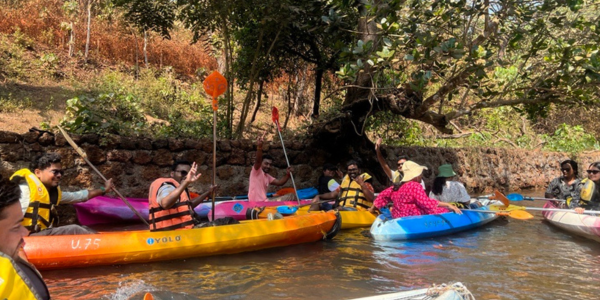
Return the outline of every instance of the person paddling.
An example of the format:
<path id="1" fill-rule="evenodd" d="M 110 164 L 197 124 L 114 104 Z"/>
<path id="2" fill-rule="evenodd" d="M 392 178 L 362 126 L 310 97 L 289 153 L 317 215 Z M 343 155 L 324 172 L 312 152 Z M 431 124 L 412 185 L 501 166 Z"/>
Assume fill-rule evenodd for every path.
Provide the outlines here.
<path id="1" fill-rule="evenodd" d="M 463 184 L 460 182 L 452 180 L 458 175 L 453 170 L 451 164 L 444 164 L 438 167 L 438 174 L 434 181 L 432 190 L 429 194 L 430 198 L 447 203 L 451 203 L 460 208 L 469 208 L 470 198 Z"/>
<path id="2" fill-rule="evenodd" d="M 374 189 L 371 183 L 372 177 L 367 173 L 362 173 L 359 163 L 356 161 L 352 160 L 347 163 L 347 175 L 343 177 L 341 184 L 333 191 L 315 196 L 310 209 L 313 210 L 318 210 L 318 203 L 322 200 L 337 200 L 333 208 L 337 208 L 340 210 L 354 211 L 359 210 L 365 210 L 371 207 L 374 199 Z"/>
<path id="3" fill-rule="evenodd" d="M 580 182 L 580 192 L 578 196 L 573 198 L 568 204 L 570 208 L 574 208 L 576 213 L 582 214 L 586 209 L 591 210 L 600 210 L 600 162 L 594 162 L 589 166 L 587 171 L 588 177 Z"/>
<path id="4" fill-rule="evenodd" d="M 373 206 L 368 210 L 373 212 L 377 209 L 384 207 L 391 201 L 393 204 L 393 208 L 391 211 L 393 218 L 443 213 L 448 212 L 447 208 L 459 214 L 463 213 L 454 205 L 449 203 L 445 203 L 428 197 L 420 184 L 423 170 L 428 169 L 412 161 L 406 161 L 403 165 L 402 169 L 404 176 L 400 182 L 382 191 L 375 200 Z"/>
<path id="5" fill-rule="evenodd" d="M 195 218 L 194 208 L 205 200 L 217 190 L 218 186 L 211 186 L 208 191 L 196 197 L 192 198 L 188 190 L 188 186 L 196 181 L 200 178 L 201 174 L 197 172 L 197 164 L 184 161 L 176 161 L 173 165 L 170 173 L 170 177 L 160 178 L 154 181 L 151 185 L 149 191 L 149 218 L 151 231 L 159 231 L 192 228 L 199 224 L 199 220 Z"/>
<path id="6" fill-rule="evenodd" d="M 561 176 L 553 179 L 549 184 L 545 192 L 545 198 L 554 199 L 561 199 L 565 200 L 571 197 L 577 197 L 580 191 L 579 190 L 581 180 L 578 175 L 578 165 L 575 161 L 571 160 L 566 160 L 560 163 Z"/>
<path id="7" fill-rule="evenodd" d="M 257 139 L 257 147 L 255 164 L 250 171 L 248 197 L 249 201 L 267 201 L 267 190 L 269 185 L 282 186 L 289 180 L 291 172 L 293 172 L 293 168 L 288 167 L 286 171 L 286 175 L 279 179 L 275 179 L 273 176 L 269 175 L 273 161 L 273 158 L 269 155 L 263 155 L 263 135 Z M 280 200 L 295 200 L 295 194 L 291 193 L 279 199 Z"/>
<path id="8" fill-rule="evenodd" d="M 68 235 L 91 234 L 98 232 L 85 226 L 74 224 L 57 227 L 58 217 L 55 207 L 61 204 L 70 204 L 84 202 L 97 196 L 103 195 L 113 188 L 112 179 L 106 180 L 103 185 L 98 189 L 82 190 L 75 192 L 68 192 L 62 191 L 59 185 L 64 173 L 61 161 L 61 156 L 56 153 L 45 153 L 34 160 L 29 169 L 20 169 L 11 176 L 11 180 L 20 183 L 21 194 L 20 201 L 24 215 L 23 225 L 30 231 L 30 235 L 34 236 L 39 235 L 43 236 L 48 235 Z"/>

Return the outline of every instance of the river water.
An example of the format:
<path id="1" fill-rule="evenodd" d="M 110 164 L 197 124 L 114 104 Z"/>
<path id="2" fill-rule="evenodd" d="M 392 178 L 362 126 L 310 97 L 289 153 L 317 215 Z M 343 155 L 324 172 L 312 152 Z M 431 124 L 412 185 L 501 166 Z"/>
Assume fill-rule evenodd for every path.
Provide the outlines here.
<path id="1" fill-rule="evenodd" d="M 538 212 L 533 212 L 533 220 L 499 219 L 481 228 L 446 237 L 404 242 L 377 242 L 362 234 L 366 229 L 342 231 L 333 240 L 231 255 L 153 263 L 50 271 L 42 272 L 54 299 L 140 299 L 145 291 L 156 291 L 159 296 L 176 299 L 347 299 L 428 287 L 433 283 L 462 282 L 477 299 L 600 299 L 600 243 L 571 235 L 546 223 Z M 514 204 L 532 206 L 542 206 L 543 202 L 522 201 Z"/>

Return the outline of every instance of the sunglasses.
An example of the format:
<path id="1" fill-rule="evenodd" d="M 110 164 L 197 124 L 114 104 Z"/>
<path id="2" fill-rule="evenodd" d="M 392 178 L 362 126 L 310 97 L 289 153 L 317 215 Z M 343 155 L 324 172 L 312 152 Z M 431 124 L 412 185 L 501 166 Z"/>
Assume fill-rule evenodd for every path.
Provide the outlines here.
<path id="1" fill-rule="evenodd" d="M 174 171 L 180 173 L 181 175 L 181 176 L 185 177 L 188 173 L 189 172 L 184 170 L 180 170 L 178 171 Z"/>
<path id="2" fill-rule="evenodd" d="M 568 172 L 572 170 L 569 168 L 562 168 L 561 171 L 564 172 Z"/>
<path id="3" fill-rule="evenodd" d="M 600 170 L 587 170 L 587 173 L 590 174 L 595 174 L 593 175 L 600 173 Z"/>
<path id="4" fill-rule="evenodd" d="M 54 169 L 49 171 L 52 172 L 54 176 L 58 175 L 60 174 L 61 176 L 64 175 L 64 170 L 60 170 Z"/>
<path id="5" fill-rule="evenodd" d="M 347 169 L 348 172 L 358 171 L 358 169 Z"/>

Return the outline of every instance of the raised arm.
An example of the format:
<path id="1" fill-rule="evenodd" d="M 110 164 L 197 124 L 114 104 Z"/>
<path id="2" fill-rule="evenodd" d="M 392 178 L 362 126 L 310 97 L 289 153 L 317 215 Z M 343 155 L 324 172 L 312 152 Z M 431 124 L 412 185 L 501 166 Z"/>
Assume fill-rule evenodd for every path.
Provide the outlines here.
<path id="1" fill-rule="evenodd" d="M 197 166 L 195 162 L 194 162 L 189 172 L 181 184 L 177 188 L 172 191 L 166 196 L 159 201 L 159 204 L 162 208 L 167 209 L 171 208 L 177 201 L 180 197 L 181 193 L 183 193 L 188 186 L 199 179 L 201 175 L 200 173 L 196 174 L 197 170 Z"/>
<path id="2" fill-rule="evenodd" d="M 390 180 L 392 180 L 392 171 L 391 169 L 385 160 L 380 150 L 382 139 L 378 138 L 376 142 L 375 147 L 376 152 L 378 161 L 379 163 Z"/>
<path id="3" fill-rule="evenodd" d="M 254 166 L 253 166 L 255 170 L 259 170 L 261 167 L 262 162 L 262 158 L 263 152 L 262 154 L 263 140 L 263 136 L 261 136 L 257 138 L 256 146 L 257 145 L 256 157 Z"/>

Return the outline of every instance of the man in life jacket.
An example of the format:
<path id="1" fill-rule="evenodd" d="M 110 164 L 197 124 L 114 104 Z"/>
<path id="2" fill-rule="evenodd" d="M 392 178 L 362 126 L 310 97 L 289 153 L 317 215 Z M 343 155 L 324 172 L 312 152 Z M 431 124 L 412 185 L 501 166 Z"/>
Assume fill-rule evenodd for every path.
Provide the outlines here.
<path id="1" fill-rule="evenodd" d="M 371 183 L 372 177 L 368 174 L 362 172 L 357 161 L 352 160 L 347 163 L 347 174 L 342 180 L 341 184 L 335 191 L 317 196 L 313 199 L 313 204 L 322 200 L 330 200 L 337 199 L 334 208 L 339 206 L 341 210 L 367 210 L 372 206 L 374 199 L 374 190 Z"/>
<path id="2" fill-rule="evenodd" d="M 0 299 L 26 299 L 45 300 L 50 299 L 49 291 L 42 277 L 35 267 L 24 260 L 19 255 L 20 250 L 24 244 L 23 237 L 27 236 L 30 232 L 22 225 L 23 219 L 23 215 L 19 201 L 21 191 L 18 184 L 0 177 Z"/>
<path id="3" fill-rule="evenodd" d="M 161 231 L 181 229 L 188 229 L 198 225 L 199 221 L 195 217 L 194 208 L 214 193 L 219 186 L 211 186 L 208 191 L 196 197 L 192 198 L 188 190 L 188 186 L 196 181 L 200 178 L 201 174 L 197 172 L 197 164 L 184 161 L 176 161 L 173 165 L 169 178 L 160 178 L 156 180 L 151 184 L 149 192 L 149 209 L 150 231 Z"/>
<path id="4" fill-rule="evenodd" d="M 58 223 L 58 218 L 55 207 L 60 204 L 71 204 L 80 202 L 84 202 L 94 197 L 103 195 L 113 187 L 111 178 L 104 182 L 104 186 L 98 189 L 82 190 L 75 192 L 63 192 L 59 186 L 61 180 L 64 173 L 61 162 L 61 156 L 56 153 L 46 153 L 36 158 L 31 165 L 29 169 L 20 169 L 11 176 L 11 180 L 19 183 L 21 194 L 20 200 L 24 216 L 24 220 L 23 225 L 32 233 L 29 235 L 73 235 L 98 233 L 87 227 L 74 224 L 57 227 L 54 226 Z"/>
<path id="5" fill-rule="evenodd" d="M 397 163 L 397 170 L 392 170 L 387 163 L 381 152 L 380 148 L 381 148 L 382 139 L 378 138 L 376 142 L 375 147 L 376 152 L 378 161 L 391 182 L 392 184 L 396 184 L 400 183 L 403 177 L 402 166 L 409 159 L 405 156 L 399 156 Z M 426 189 L 425 183 L 421 179 L 421 184 L 424 190 Z"/>
<path id="6" fill-rule="evenodd" d="M 269 155 L 263 155 L 263 138 L 262 136 L 257 139 L 257 148 L 255 164 L 251 170 L 249 180 L 249 184 L 248 197 L 249 201 L 267 201 L 267 190 L 269 185 L 281 186 L 285 184 L 289 179 L 294 168 L 288 167 L 285 175 L 281 179 L 276 179 L 269 174 L 274 159 Z M 289 193 L 279 200 L 295 200 L 295 193 Z"/>

